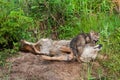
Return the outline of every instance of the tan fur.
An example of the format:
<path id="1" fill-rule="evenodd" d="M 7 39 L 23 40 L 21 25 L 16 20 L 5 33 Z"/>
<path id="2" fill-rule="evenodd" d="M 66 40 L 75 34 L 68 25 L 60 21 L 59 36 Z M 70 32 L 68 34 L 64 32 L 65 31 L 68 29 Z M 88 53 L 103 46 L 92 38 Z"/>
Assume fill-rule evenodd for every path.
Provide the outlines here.
<path id="1" fill-rule="evenodd" d="M 79 58 L 82 62 L 89 62 L 96 59 L 97 56 L 99 51 L 101 50 L 102 46 L 100 48 L 100 45 L 93 46 L 89 44 L 87 44 L 83 50 L 83 52 Z M 64 61 L 70 61 L 74 59 L 74 53 L 73 55 L 72 50 L 69 54 L 65 53 L 60 53 L 58 56 L 57 54 L 51 57 L 52 56 L 42 55 L 42 58 L 45 60 L 49 60 L 53 61 L 51 60 Z M 67 47 L 66 46 L 66 48 L 67 48 Z"/>
<path id="2" fill-rule="evenodd" d="M 65 46 L 61 46 L 60 49 L 62 52 L 66 52 L 70 53 L 71 51 L 71 49 L 70 48 Z"/>
<path id="3" fill-rule="evenodd" d="M 45 60 L 51 60 L 64 61 L 71 61 L 74 57 L 73 53 L 69 53 L 71 54 L 63 54 L 59 56 L 55 56 L 51 57 L 50 56 L 42 55 L 42 58 Z M 61 53 L 60 52 L 60 54 L 61 54 Z"/>
<path id="4" fill-rule="evenodd" d="M 115 4 L 114 8 L 118 14 L 119 12 L 120 14 L 120 0 L 113 0 L 111 1 Z"/>
<path id="5" fill-rule="evenodd" d="M 23 49 L 33 53 L 36 54 L 41 55 L 44 60 L 51 60 L 66 61 L 70 61 L 74 59 L 75 59 L 75 55 L 74 55 L 72 50 L 71 49 L 68 45 L 70 44 L 70 40 L 65 40 L 53 41 L 49 39 L 42 39 L 36 43 L 31 43 L 26 41 L 22 41 L 22 47 Z M 86 54 L 84 51 L 84 48 L 80 48 L 82 47 L 80 45 L 78 48 L 78 51 L 83 53 L 84 52 Z M 81 58 L 80 58 L 81 56 L 78 56 L 80 57 L 78 58 L 84 62 L 84 61 L 83 57 L 84 59 L 84 56 L 82 56 L 83 58 Z M 95 46 L 91 44 L 87 44 L 88 46 L 93 47 Z M 88 52 L 89 54 L 94 54 L 94 52 L 90 53 L 89 53 L 89 49 Z M 90 51 L 92 50 L 94 49 L 90 49 Z M 85 47 L 86 49 L 86 44 Z M 47 53 L 46 51 L 47 49 Z M 91 55 L 90 57 L 92 57 Z M 45 50 L 42 50 L 43 49 Z"/>

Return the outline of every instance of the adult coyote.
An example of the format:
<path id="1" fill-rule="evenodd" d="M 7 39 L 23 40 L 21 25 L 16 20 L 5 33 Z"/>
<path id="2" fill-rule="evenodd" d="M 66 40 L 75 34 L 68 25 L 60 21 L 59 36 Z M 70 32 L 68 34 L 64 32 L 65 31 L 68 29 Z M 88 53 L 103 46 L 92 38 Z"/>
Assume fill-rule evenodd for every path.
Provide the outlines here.
<path id="1" fill-rule="evenodd" d="M 21 49 L 22 50 L 26 50 L 38 55 L 41 55 L 44 60 L 51 60 L 66 61 L 70 61 L 77 58 L 73 57 L 75 56 L 72 51 L 70 47 L 69 48 L 70 42 L 70 40 L 64 40 L 54 41 L 50 39 L 42 39 L 36 43 L 31 43 L 24 40 L 21 41 L 22 46 Z M 80 57 L 79 58 L 81 61 L 86 62 L 90 62 L 90 61 L 95 59 L 98 53 L 98 51 L 100 51 L 102 47 L 102 45 L 98 44 L 100 45 L 94 45 L 89 44 L 85 45 L 85 46 L 82 51 L 83 51 Z M 78 49 L 79 51 L 79 46 Z"/>

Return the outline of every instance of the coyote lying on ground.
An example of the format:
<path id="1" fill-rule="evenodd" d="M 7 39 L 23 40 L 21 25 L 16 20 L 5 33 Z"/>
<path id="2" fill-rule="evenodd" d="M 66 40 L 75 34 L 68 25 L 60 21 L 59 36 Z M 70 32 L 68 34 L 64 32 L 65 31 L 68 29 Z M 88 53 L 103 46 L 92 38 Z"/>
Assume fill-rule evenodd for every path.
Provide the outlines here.
<path id="1" fill-rule="evenodd" d="M 42 39 L 36 43 L 31 43 L 24 40 L 21 41 L 22 46 L 21 47 L 20 49 L 24 51 L 29 51 L 35 54 L 41 55 L 44 60 L 51 60 L 66 61 L 70 61 L 76 58 L 75 57 L 75 56 L 72 52 L 69 45 L 70 45 L 70 40 L 64 40 L 54 41 L 50 39 Z M 98 53 L 98 51 L 100 51 L 102 47 L 102 45 L 101 44 L 94 46 L 90 44 L 89 44 L 85 45 L 85 46 L 83 50 L 83 52 L 79 58 L 81 61 L 86 62 L 90 62 L 90 61 L 95 59 Z M 79 50 L 79 47 L 78 48 Z"/>

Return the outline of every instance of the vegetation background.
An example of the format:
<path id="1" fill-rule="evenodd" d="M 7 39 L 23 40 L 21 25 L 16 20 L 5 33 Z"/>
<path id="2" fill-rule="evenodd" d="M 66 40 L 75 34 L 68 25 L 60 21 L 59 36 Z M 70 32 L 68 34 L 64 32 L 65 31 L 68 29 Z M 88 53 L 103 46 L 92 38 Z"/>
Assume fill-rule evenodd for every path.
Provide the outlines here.
<path id="1" fill-rule="evenodd" d="M 99 43 L 104 44 L 103 49 L 101 53 L 109 56 L 109 60 L 100 62 L 103 67 L 107 69 L 108 75 L 108 77 L 115 77 L 119 79 L 120 79 L 120 28 L 120 1 L 118 0 L 0 0 L 0 65 L 3 66 L 5 65 L 5 59 L 9 57 L 14 55 L 19 49 L 19 43 L 21 39 L 26 39 L 24 40 L 35 42 L 41 38 L 51 38 L 56 40 L 57 39 L 70 39 L 74 37 L 76 35 L 81 32 L 88 32 L 91 30 L 97 31 L 101 34 Z"/>

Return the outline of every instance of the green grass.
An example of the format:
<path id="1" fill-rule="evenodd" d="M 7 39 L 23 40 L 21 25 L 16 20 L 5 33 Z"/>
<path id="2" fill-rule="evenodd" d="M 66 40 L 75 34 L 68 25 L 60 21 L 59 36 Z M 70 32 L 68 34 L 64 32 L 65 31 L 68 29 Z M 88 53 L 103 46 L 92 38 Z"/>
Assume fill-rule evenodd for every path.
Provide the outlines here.
<path id="1" fill-rule="evenodd" d="M 81 32 L 89 32 L 93 30 L 100 33 L 100 39 L 99 43 L 103 44 L 103 48 L 101 52 L 101 54 L 105 54 L 109 56 L 109 59 L 106 61 L 102 61 L 100 62 L 104 69 L 106 69 L 108 74 L 108 77 L 113 77 L 113 73 L 116 78 L 116 79 L 120 79 L 120 66 L 119 68 L 120 62 L 120 15 L 115 13 L 113 9 L 115 5 L 110 1 L 112 0 L 44 0 L 0 0 L 0 9 L 1 13 L 0 18 L 0 29 L 4 32 L 0 32 L 1 38 L 0 43 L 7 41 L 6 34 L 8 35 L 11 40 L 11 41 L 15 42 L 11 37 L 11 36 L 16 38 L 17 39 L 23 38 L 29 41 L 32 40 L 34 43 L 37 39 L 49 37 L 53 34 L 51 33 L 57 32 L 57 39 L 70 39 L 72 38 Z M 13 48 L 12 50 L 8 49 L 9 50 L 3 49 L 0 52 L 0 64 L 3 65 L 5 64 L 5 59 L 14 54 L 18 49 Z M 18 28 L 23 30 L 18 30 L 16 31 L 16 27 L 20 27 Z M 10 14 L 14 12 L 18 14 L 19 15 L 12 14 Z M 27 22 L 23 21 L 23 16 Z M 18 48 L 19 46 L 18 45 L 14 46 L 14 47 Z M 8 34 L 5 32 L 8 32 L 12 34 Z M 19 40 L 17 40 L 17 45 L 19 42 Z M 35 34 L 34 31 L 38 31 Z M 15 34 L 11 32 L 15 32 L 17 34 Z M 21 33 L 19 35 L 19 37 L 17 33 Z M 22 11 L 21 13 L 19 12 Z M 32 19 L 32 24 L 31 22 Z M 30 24 L 32 25 L 27 25 Z"/>

